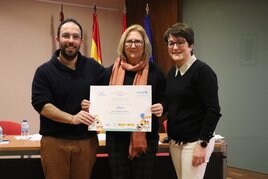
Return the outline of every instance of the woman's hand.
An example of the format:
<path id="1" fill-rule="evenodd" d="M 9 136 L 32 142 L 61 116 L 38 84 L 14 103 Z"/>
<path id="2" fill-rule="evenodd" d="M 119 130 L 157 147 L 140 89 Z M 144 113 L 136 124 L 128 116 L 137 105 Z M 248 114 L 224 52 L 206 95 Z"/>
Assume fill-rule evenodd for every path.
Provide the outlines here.
<path id="1" fill-rule="evenodd" d="M 163 108 L 162 104 L 158 103 L 155 104 L 154 103 L 151 107 L 151 110 L 152 114 L 153 114 L 158 117 L 161 117 L 163 112 Z"/>
<path id="2" fill-rule="evenodd" d="M 83 101 L 82 99 L 81 106 L 82 110 L 88 112 L 89 112 L 90 102 L 89 100 L 84 99 Z"/>
<path id="3" fill-rule="evenodd" d="M 195 168 L 196 167 L 204 163 L 205 162 L 207 149 L 206 148 L 202 148 L 200 145 L 200 144 L 197 143 L 195 147 L 193 155 L 192 164 Z"/>

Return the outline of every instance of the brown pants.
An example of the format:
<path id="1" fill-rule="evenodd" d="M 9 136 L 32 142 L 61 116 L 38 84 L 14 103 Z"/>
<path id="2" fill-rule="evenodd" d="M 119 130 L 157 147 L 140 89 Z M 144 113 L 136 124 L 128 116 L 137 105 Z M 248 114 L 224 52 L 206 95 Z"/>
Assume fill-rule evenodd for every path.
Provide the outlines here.
<path id="1" fill-rule="evenodd" d="M 98 146 L 98 141 L 97 137 L 93 137 L 88 139 L 78 140 L 70 140 L 51 137 L 47 136 L 43 136 L 41 140 L 41 160 L 44 173 L 46 179 L 90 179 L 93 167 L 95 163 L 96 159 L 96 153 Z"/>

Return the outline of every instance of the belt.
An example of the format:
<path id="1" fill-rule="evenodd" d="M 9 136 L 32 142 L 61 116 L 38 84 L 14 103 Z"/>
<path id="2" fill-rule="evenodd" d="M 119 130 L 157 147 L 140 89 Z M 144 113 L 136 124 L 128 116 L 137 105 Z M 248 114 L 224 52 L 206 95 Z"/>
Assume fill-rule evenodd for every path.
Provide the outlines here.
<path id="1" fill-rule="evenodd" d="M 175 144 L 179 145 L 183 145 L 188 143 L 197 141 L 197 139 L 190 139 L 188 140 L 174 140 L 175 142 Z"/>
<path id="2" fill-rule="evenodd" d="M 187 143 L 189 142 L 181 141 L 175 141 L 175 144 L 182 145 Z"/>

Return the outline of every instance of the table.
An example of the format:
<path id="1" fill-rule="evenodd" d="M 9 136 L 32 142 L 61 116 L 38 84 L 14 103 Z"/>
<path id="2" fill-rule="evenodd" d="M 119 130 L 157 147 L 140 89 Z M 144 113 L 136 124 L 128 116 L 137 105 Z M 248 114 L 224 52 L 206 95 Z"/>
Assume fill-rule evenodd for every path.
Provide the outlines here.
<path id="1" fill-rule="evenodd" d="M 14 135 L 8 135 L 3 138 L 10 141 L 8 144 L 0 144 L 0 156 L 20 155 L 39 155 L 40 153 L 40 141 L 36 140 L 17 140 Z M 226 144 L 223 140 L 216 142 L 214 150 L 214 152 L 222 152 L 225 156 L 226 154 Z M 159 146 L 158 153 L 168 153 L 169 151 L 168 144 L 159 143 Z M 100 140 L 99 143 L 100 147 L 99 148 L 99 152 L 97 153 L 106 153 L 105 142 L 105 140 Z M 160 142 L 165 136 L 166 138 L 166 133 L 160 133 Z"/>
<path id="2" fill-rule="evenodd" d="M 8 135 L 3 138 L 10 141 L 8 144 L 0 144 L 0 157 L 6 157 L 3 159 L 0 158 L 0 173 L 1 173 L 8 178 L 30 178 L 43 179 L 43 173 L 40 160 L 40 157 L 34 158 L 20 157 L 25 156 L 40 155 L 40 141 L 24 140 L 18 140 L 13 136 Z M 226 179 L 226 160 L 227 156 L 226 151 L 226 143 L 223 141 L 218 141 L 215 145 L 214 152 L 213 152 L 209 163 L 207 169 L 204 179 Z M 155 171 L 153 178 L 167 178 L 171 179 L 176 178 L 175 170 L 169 155 L 169 149 L 168 144 L 159 143 L 159 147 L 157 155 L 157 159 L 154 171 Z M 99 148 L 98 155 L 95 167 L 93 174 L 92 179 L 109 178 L 109 174 L 103 172 L 104 168 L 107 172 L 109 167 L 108 162 L 107 153 L 105 145 L 105 140 L 100 140 L 99 143 L 100 147 Z M 165 133 L 160 133 L 160 140 L 167 136 Z M 19 156 L 19 158 L 5 158 L 11 156 Z M 15 167 L 17 172 L 12 171 Z M 10 177 L 11 174 L 14 177 Z"/>
<path id="3" fill-rule="evenodd" d="M 40 141 L 38 140 L 32 141 L 34 140 L 17 140 L 15 135 L 7 135 L 2 139 L 7 140 L 9 140 L 9 143 L 5 144 L 0 144 L 0 156 L 13 156 L 20 155 L 18 156 L 25 155 L 40 155 Z"/>

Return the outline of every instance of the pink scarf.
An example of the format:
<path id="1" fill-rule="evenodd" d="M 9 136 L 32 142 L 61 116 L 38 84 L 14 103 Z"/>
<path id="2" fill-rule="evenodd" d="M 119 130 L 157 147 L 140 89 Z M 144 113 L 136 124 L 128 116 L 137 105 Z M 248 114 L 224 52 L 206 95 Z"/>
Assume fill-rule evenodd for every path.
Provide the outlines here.
<path id="1" fill-rule="evenodd" d="M 134 66 L 130 64 L 124 59 L 117 58 L 114 64 L 111 75 L 109 84 L 112 85 L 123 85 L 125 75 L 125 71 L 133 71 L 137 72 L 134 79 L 133 84 L 134 85 L 147 85 L 148 74 L 149 70 L 149 61 L 147 60 L 141 60 L 138 64 Z M 129 158 L 132 159 L 135 157 L 139 157 L 140 155 L 141 154 L 146 152 L 148 148 L 147 146 L 146 133 L 144 132 L 132 132 L 131 135 L 130 143 L 129 148 Z"/>

